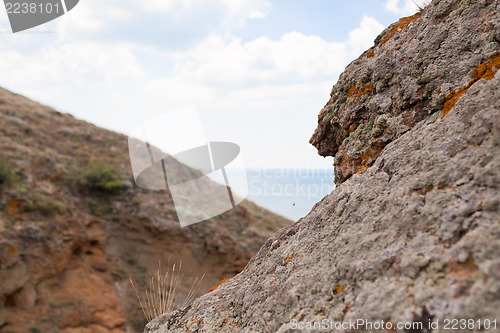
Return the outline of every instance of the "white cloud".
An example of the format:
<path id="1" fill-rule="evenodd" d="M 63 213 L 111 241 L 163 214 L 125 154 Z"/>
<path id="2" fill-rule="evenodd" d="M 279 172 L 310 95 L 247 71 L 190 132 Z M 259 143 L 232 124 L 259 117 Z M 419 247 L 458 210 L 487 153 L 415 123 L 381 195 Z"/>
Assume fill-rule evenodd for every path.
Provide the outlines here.
<path id="1" fill-rule="evenodd" d="M 268 14 L 271 9 L 271 3 L 267 0 L 220 0 L 224 5 L 228 13 L 230 18 L 235 20 L 239 25 L 243 24 L 246 19 L 256 19 L 263 18 L 268 15 Z"/>
<path id="2" fill-rule="evenodd" d="M 410 15 L 414 13 L 419 10 L 419 6 L 422 7 L 429 1 L 425 0 L 403 0 L 403 4 L 401 0 L 388 0 L 385 4 L 385 9 L 394 14 L 399 15 Z"/>
<path id="3" fill-rule="evenodd" d="M 249 80 L 280 81 L 291 78 L 298 79 L 309 79 L 319 76 L 329 76 L 342 69 L 346 61 L 346 46 L 341 43 L 330 43 L 316 36 L 309 36 L 296 32 L 291 32 L 282 36 L 280 40 L 274 41 L 266 37 L 260 37 L 250 42 L 244 43 L 239 39 L 233 39 L 227 40 L 220 36 L 211 36 L 194 48 L 178 56 L 179 60 L 175 68 L 175 74 L 200 82 L 237 82 L 241 83 Z"/>
<path id="4" fill-rule="evenodd" d="M 58 101 L 63 96 L 79 95 L 79 89 L 84 94 L 87 89 L 98 89 L 107 88 L 124 78 L 139 78 L 144 74 L 140 64 L 138 64 L 132 52 L 132 45 L 124 43 L 109 45 L 102 45 L 91 42 L 75 42 L 63 44 L 57 47 L 48 46 L 28 54 L 18 52 L 10 50 L 0 50 L 0 70 L 3 74 L 2 82 L 18 91 L 28 94 L 42 101 Z"/>
<path id="5" fill-rule="evenodd" d="M 271 7 L 269 0 L 214 0 L 210 1 L 200 0 L 141 0 L 140 3 L 142 8 L 148 11 L 157 13 L 158 12 L 170 13 L 173 17 L 183 19 L 189 18 L 190 14 L 194 12 L 204 12 L 216 10 L 220 11 L 224 13 L 224 19 L 222 23 L 228 25 L 234 24 L 239 25 L 243 24 L 248 19 L 262 18 L 267 15 Z"/>
<path id="6" fill-rule="evenodd" d="M 296 32 L 285 33 L 278 41 L 264 36 L 245 42 L 240 39 L 213 34 L 201 42 L 184 51 L 173 51 L 158 45 L 154 47 L 133 42 L 75 41 L 66 37 L 48 43 L 31 52 L 18 52 L 15 46 L 0 44 L 0 60 L 1 84 L 7 84 L 9 88 L 103 126 L 124 132 L 135 127 L 136 123 L 159 112 L 194 104 L 210 114 L 207 129 L 208 137 L 241 142 L 246 150 L 247 164 L 254 165 L 261 163 L 289 164 L 302 154 L 316 160 L 315 151 L 307 142 L 315 126 L 317 113 L 326 101 L 330 88 L 349 61 L 373 44 L 373 40 L 384 27 L 372 17 L 364 16 L 357 28 L 352 31 L 345 42 L 329 42 L 319 37 Z M 242 12 L 250 13 L 249 9 L 228 0 L 219 0 L 229 3 L 237 17 Z M 72 29 L 93 29 L 92 25 L 82 28 L 77 26 L 60 25 Z M 276 141 L 276 124 L 280 124 L 280 139 Z M 114 19 L 123 19 L 125 14 L 116 14 Z M 103 22 L 101 17 L 95 22 Z M 284 152 L 277 156 L 276 151 Z"/>
<path id="7" fill-rule="evenodd" d="M 216 7 L 220 7 L 225 9 L 229 16 L 262 17 L 266 15 L 271 6 L 269 0 L 214 0 L 210 2 L 202 0 L 141 0 L 141 7 L 149 11 L 159 12 L 173 12 L 176 14 L 184 14 L 197 8 Z"/>
<path id="8" fill-rule="evenodd" d="M 72 36 L 103 31 L 118 22 L 124 22 L 133 15 L 133 9 L 124 2 L 123 4 L 119 3 L 114 0 L 109 0 L 105 2 L 98 0 L 87 0 L 81 2 L 71 11 L 57 20 L 57 32 L 61 39 L 69 38 Z"/>
<path id="9" fill-rule="evenodd" d="M 361 22 L 359 26 L 350 32 L 349 33 L 349 39 L 348 43 L 350 47 L 351 51 L 351 56 L 354 57 L 358 56 L 364 51 L 368 48 L 372 46 L 374 40 L 379 33 L 383 31 L 384 26 L 374 18 L 364 15 Z"/>
<path id="10" fill-rule="evenodd" d="M 266 17 L 271 8 L 270 0 L 215 0 L 211 1 L 197 0 L 107 0 L 83 0 L 71 12 L 46 25 L 56 30 L 61 42 L 67 39 L 91 39 L 97 41 L 106 41 L 119 39 L 144 43 L 145 41 L 156 42 L 162 37 L 180 44 L 181 40 L 187 42 L 198 41 L 213 33 L 229 35 L 232 28 L 244 26 L 247 20 Z"/>
<path id="11" fill-rule="evenodd" d="M 285 34 L 278 40 L 274 41 L 265 36 L 246 43 L 236 38 L 228 40 L 222 36 L 212 35 L 200 44 L 186 52 L 175 54 L 178 59 L 175 69 L 176 75 L 198 82 L 212 83 L 217 82 L 236 82 L 241 83 L 255 80 L 280 82 L 292 80 L 316 80 L 327 77 L 333 77 L 341 72 L 348 61 L 357 56 L 372 45 L 376 36 L 383 30 L 384 26 L 375 19 L 364 15 L 359 26 L 349 33 L 347 41 L 342 43 L 336 42 L 328 42 L 317 36 L 310 36 L 297 32 L 290 32 Z"/>

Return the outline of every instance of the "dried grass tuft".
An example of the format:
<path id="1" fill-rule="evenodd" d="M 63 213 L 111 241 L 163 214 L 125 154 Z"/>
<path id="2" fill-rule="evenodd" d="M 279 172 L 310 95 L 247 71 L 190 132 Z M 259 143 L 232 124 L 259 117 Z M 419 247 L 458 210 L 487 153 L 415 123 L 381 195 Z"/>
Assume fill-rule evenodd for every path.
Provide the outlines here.
<path id="1" fill-rule="evenodd" d="M 171 267 L 171 269 L 164 274 L 161 271 L 161 262 L 159 265 L 156 275 L 150 278 L 148 288 L 145 292 L 145 297 L 143 300 L 131 278 L 130 281 L 135 292 L 143 312 L 147 320 L 150 321 L 159 316 L 179 308 L 183 308 L 192 302 L 199 291 L 201 282 L 204 278 L 204 274 L 199 280 L 197 276 L 188 293 L 182 302 L 178 299 L 178 290 L 183 277 L 181 273 L 182 261 L 180 261 L 178 266 L 174 263 Z"/>

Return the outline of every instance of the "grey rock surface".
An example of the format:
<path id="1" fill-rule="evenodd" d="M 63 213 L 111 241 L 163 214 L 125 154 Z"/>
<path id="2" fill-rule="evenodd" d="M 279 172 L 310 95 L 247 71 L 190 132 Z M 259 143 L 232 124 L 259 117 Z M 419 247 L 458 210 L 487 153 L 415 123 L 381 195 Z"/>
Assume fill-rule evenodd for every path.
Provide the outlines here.
<path id="1" fill-rule="evenodd" d="M 379 35 L 375 41 L 375 45 L 347 67 L 331 91 L 330 99 L 320 113 L 318 119 L 318 126 L 310 141 L 322 156 L 334 156 L 335 181 L 338 185 L 360 170 L 372 164 L 386 145 L 408 131 L 419 122 L 435 113 L 446 114 L 459 96 L 475 82 L 492 74 L 485 67 L 494 62 L 500 67 L 500 9 L 494 0 L 463 1 L 457 0 L 441 0 L 433 2 L 420 13 L 399 20 Z"/>
<path id="2" fill-rule="evenodd" d="M 269 239 L 241 273 L 195 301 L 188 307 L 156 318 L 146 326 L 145 332 L 318 332 L 320 325 L 334 325 L 323 331 L 384 332 L 369 326 L 367 322 L 380 325 L 388 332 L 446 332 L 446 320 L 467 320 L 465 329 L 458 327 L 460 332 L 479 331 L 479 323 L 496 320 L 496 331 L 500 330 L 500 82 L 498 58 L 499 41 L 486 39 L 477 42 L 475 32 L 471 38 L 474 51 L 460 58 L 439 54 L 440 45 L 450 43 L 446 50 L 456 49 L 457 55 L 464 40 L 459 38 L 461 26 L 481 25 L 484 20 L 495 21 L 495 38 L 500 15 L 493 1 L 443 1 L 435 1 L 424 10 L 421 18 L 429 18 L 421 28 L 423 37 L 410 48 L 403 30 L 399 39 L 387 41 L 400 49 L 387 55 L 388 71 L 399 78 L 404 95 L 418 95 L 411 73 L 391 64 L 404 62 L 404 52 L 417 52 L 428 65 L 419 76 L 429 71 L 434 71 L 426 85 L 437 82 L 446 96 L 456 92 L 436 110 L 429 109 L 405 126 L 404 120 L 425 109 L 425 102 L 419 110 L 403 101 L 392 118 L 383 112 L 373 123 L 395 127 L 390 139 L 372 157 L 371 162 L 341 181 L 334 191 L 319 202 L 306 217 L 282 229 Z M 390 110 L 396 107 L 395 102 L 375 89 L 363 99 L 366 105 L 385 105 Z M 352 63 L 333 90 L 339 89 L 344 81 L 357 81 L 360 70 L 352 70 Z M 363 153 L 348 136 L 342 143 L 350 152 Z M 435 50 L 427 54 L 418 44 L 427 40 L 437 43 Z M 441 30 L 457 37 L 435 41 Z M 327 134 L 320 143 L 327 147 L 335 147 Z M 447 72 L 454 68 L 464 72 L 451 77 Z M 366 322 L 355 327 L 348 324 L 362 319 Z M 420 25 L 417 17 L 413 30 Z M 449 110 L 442 110 L 448 101 Z M 390 28 L 380 36 L 390 34 Z M 471 32 L 463 28 L 462 35 Z M 430 322 L 439 326 L 429 327 Z"/>

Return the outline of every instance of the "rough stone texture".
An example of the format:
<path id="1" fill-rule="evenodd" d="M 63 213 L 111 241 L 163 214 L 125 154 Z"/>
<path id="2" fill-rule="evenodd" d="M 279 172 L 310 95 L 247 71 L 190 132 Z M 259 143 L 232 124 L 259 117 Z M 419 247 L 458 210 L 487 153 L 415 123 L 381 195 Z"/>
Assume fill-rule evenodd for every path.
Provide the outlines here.
<path id="1" fill-rule="evenodd" d="M 144 290 L 148 279 L 155 274 L 160 259 L 165 272 L 169 258 L 171 263 L 182 259 L 182 272 L 184 276 L 179 290 L 180 302 L 189 290 L 194 279 L 206 274 L 199 291 L 205 293 L 222 279 L 230 277 L 241 271 L 249 260 L 275 231 L 291 222 L 249 202 L 244 202 L 234 209 L 202 223 L 180 228 L 171 196 L 165 191 L 151 191 L 134 188 L 127 147 L 127 137 L 103 129 L 61 113 L 0 88 L 0 333 L 46 332 L 55 333 L 134 333 L 143 330 L 146 321 L 128 279 L 133 278 L 139 291 Z M 124 184 L 122 191 L 113 195 L 93 192 L 82 192 L 74 189 L 68 184 L 75 167 L 83 167 L 93 160 L 102 160 L 112 167 Z M 167 166 L 183 172 L 194 172 L 179 164 Z"/>
<path id="2" fill-rule="evenodd" d="M 492 1 L 442 1 L 434 2 L 423 11 L 421 21 L 415 21 L 386 41 L 384 49 L 380 45 L 390 33 L 391 27 L 382 34 L 371 58 L 366 53 L 343 74 L 332 96 L 346 94 L 345 88 L 360 80 L 362 69 L 380 53 L 388 53 L 385 59 L 389 65 L 383 70 L 401 79 L 402 97 L 394 100 L 387 91 L 397 92 L 396 87 L 375 90 L 362 96 L 363 104 L 346 98 L 342 103 L 333 98 L 330 104 L 337 106 L 322 111 L 320 121 L 330 114 L 339 119 L 337 125 L 320 127 L 314 139 L 324 152 L 334 152 L 343 144 L 343 158 L 365 153 L 360 136 L 339 140 L 349 132 L 342 124 L 359 122 L 355 132 L 375 114 L 370 108 L 388 109 L 373 119 L 373 124 L 381 124 L 383 142 L 362 170 L 352 175 L 316 205 L 308 215 L 292 225 L 284 228 L 269 239 L 241 273 L 195 301 L 191 306 L 156 318 L 146 326 L 145 332 L 296 332 L 292 321 L 318 323 L 325 319 L 340 322 L 362 319 L 378 322 L 421 324 L 423 328 L 404 332 L 430 332 L 427 321 L 439 321 L 437 332 L 450 332 L 443 327 L 446 319 L 500 320 L 500 76 L 497 71 L 500 67 L 493 52 L 499 48 L 498 40 L 489 41 L 495 36 L 500 14 Z M 426 85 L 436 84 L 428 98 L 418 97 L 422 85 L 417 84 L 409 67 L 394 66 L 411 56 L 409 46 L 430 46 L 435 44 L 433 51 L 418 47 L 411 53 L 420 54 L 423 74 L 428 72 L 430 78 Z M 452 98 L 446 97 L 464 87 L 446 113 L 440 111 Z M 438 96 L 436 89 L 445 97 L 439 108 L 431 109 L 430 102 Z M 465 36 L 470 33 L 471 51 L 460 48 L 467 39 L 459 38 L 460 32 Z M 360 326 L 347 332 L 383 332 Z M 366 134 L 370 151 L 374 151 L 375 139 Z M 344 134 L 335 137 L 334 129 L 343 129 Z M 476 320 L 475 329 L 463 329 L 459 332 L 479 331 Z M 354 105 L 366 106 L 356 114 Z M 366 131 L 375 131 L 374 125 L 366 127 Z M 380 70 L 372 63 L 373 74 Z M 306 329 L 300 332 L 316 332 L 320 330 Z M 448 36 L 436 37 L 448 30 Z M 386 332 L 403 332 L 400 328 Z M 421 30 L 421 40 L 415 36 Z M 446 48 L 441 54 L 439 45 Z"/>
<path id="3" fill-rule="evenodd" d="M 422 12 L 400 20 L 392 25 L 378 36 L 374 46 L 347 67 L 331 91 L 331 98 L 319 114 L 318 126 L 310 141 L 317 149 L 321 156 L 334 156 L 335 184 L 340 184 L 354 174 L 372 164 L 386 145 L 408 131 L 420 121 L 437 112 L 442 115 L 447 113 L 462 93 L 478 80 L 492 74 L 481 69 L 481 64 L 493 62 L 500 67 L 500 8 L 494 0 L 442 0 L 433 2 Z"/>

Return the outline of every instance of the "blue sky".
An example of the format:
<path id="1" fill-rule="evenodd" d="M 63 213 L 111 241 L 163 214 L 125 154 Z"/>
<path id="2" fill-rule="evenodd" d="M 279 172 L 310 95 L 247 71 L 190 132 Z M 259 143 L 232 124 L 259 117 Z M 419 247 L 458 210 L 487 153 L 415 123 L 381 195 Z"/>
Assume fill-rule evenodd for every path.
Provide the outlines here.
<path id="1" fill-rule="evenodd" d="M 130 134 L 138 124 L 162 113 L 193 105 L 197 108 L 208 141 L 233 141 L 241 146 L 246 165 L 250 167 L 330 167 L 333 160 L 320 158 L 308 141 L 316 125 L 317 114 L 328 99 L 331 88 L 346 65 L 372 45 L 375 37 L 392 22 L 415 11 L 412 1 L 388 0 L 363 0 L 352 2 L 329 0 L 105 0 L 82 0 L 72 11 L 58 19 L 24 33 L 11 34 L 6 13 L 0 14 L 0 85 L 80 118 L 125 134 Z"/>

